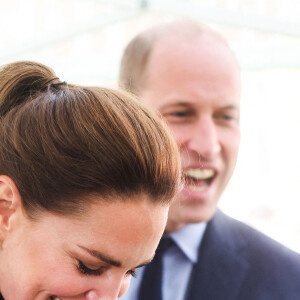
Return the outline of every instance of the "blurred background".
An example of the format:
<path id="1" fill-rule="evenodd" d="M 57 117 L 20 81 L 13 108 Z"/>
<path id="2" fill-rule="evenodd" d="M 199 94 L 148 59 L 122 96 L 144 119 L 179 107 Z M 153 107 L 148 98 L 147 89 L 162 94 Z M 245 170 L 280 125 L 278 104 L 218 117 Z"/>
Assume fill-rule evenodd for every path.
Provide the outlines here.
<path id="1" fill-rule="evenodd" d="M 211 26 L 225 37 L 238 57 L 242 71 L 242 82 L 243 88 L 241 114 L 242 141 L 236 171 L 220 203 L 220 207 L 228 214 L 253 226 L 300 253 L 300 58 L 300 0 L 294 0 L 115 0 L 12 0 L 8 1 L 0 0 L 0 65 L 19 60 L 32 60 L 41 62 L 53 68 L 60 79 L 72 83 L 116 87 L 120 60 L 124 47 L 136 33 L 156 23 L 182 19 L 193 19 Z"/>

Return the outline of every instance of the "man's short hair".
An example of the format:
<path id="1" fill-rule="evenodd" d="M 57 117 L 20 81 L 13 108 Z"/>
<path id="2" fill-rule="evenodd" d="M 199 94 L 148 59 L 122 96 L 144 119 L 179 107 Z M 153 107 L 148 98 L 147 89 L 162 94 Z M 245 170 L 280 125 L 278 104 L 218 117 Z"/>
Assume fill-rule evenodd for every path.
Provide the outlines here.
<path id="1" fill-rule="evenodd" d="M 209 35 L 220 41 L 228 47 L 227 43 L 224 38 L 215 31 L 203 24 L 190 21 L 176 21 L 176 22 L 161 24 L 154 26 L 140 33 L 132 39 L 125 49 L 122 58 L 120 66 L 119 83 L 120 87 L 134 94 L 138 95 L 145 86 L 146 78 L 147 63 L 154 47 L 158 41 L 170 38 L 178 38 L 185 42 L 190 39 L 204 35 Z"/>

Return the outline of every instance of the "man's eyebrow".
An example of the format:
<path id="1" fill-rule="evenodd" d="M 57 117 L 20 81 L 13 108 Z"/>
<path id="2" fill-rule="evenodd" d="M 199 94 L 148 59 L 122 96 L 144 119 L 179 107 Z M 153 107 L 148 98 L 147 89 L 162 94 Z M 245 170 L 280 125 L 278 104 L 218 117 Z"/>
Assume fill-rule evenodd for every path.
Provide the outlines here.
<path id="1" fill-rule="evenodd" d="M 81 245 L 78 245 L 78 247 L 79 247 L 87 252 L 91 255 L 97 258 L 106 263 L 117 267 L 121 267 L 122 265 L 122 263 L 113 259 L 108 256 L 101 253 L 99 251 L 90 249 L 85 247 Z M 148 264 L 153 260 L 154 256 L 152 258 L 137 266 L 136 268 L 139 268 L 144 266 Z"/>
<path id="2" fill-rule="evenodd" d="M 163 109 L 167 107 L 188 107 L 197 106 L 197 102 L 184 102 L 180 100 L 177 101 L 179 102 L 173 102 L 167 103 L 160 108 Z M 233 104 L 228 104 L 230 105 L 220 106 L 219 109 L 239 109 L 239 105 Z"/>
<path id="3" fill-rule="evenodd" d="M 90 249 L 80 245 L 78 245 L 79 247 L 89 253 L 90 255 L 95 257 L 101 260 L 106 263 L 117 267 L 121 267 L 122 265 L 122 263 L 113 259 L 110 257 L 99 252 L 100 251 Z"/>
<path id="4" fill-rule="evenodd" d="M 187 102 L 181 101 L 183 100 L 178 100 L 178 102 L 173 101 L 169 103 L 165 103 L 161 108 L 176 106 L 180 106 L 185 107 L 193 105 L 193 103 Z"/>
<path id="5" fill-rule="evenodd" d="M 239 108 L 239 106 L 237 105 L 228 105 L 226 106 L 220 107 L 220 109 L 224 109 L 227 110 L 225 109 L 231 110 L 229 109 L 234 109 L 238 110 Z"/>

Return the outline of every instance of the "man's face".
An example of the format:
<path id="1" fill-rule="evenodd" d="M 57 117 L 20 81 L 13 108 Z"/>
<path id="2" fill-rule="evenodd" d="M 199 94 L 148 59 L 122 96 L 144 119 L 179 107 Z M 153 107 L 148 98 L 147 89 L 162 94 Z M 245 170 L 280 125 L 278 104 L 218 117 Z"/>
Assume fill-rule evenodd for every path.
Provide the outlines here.
<path id="1" fill-rule="evenodd" d="M 186 224 L 210 220 L 215 212 L 218 201 L 232 174 L 236 163 L 240 138 L 239 113 L 240 91 L 240 74 L 238 66 L 230 51 L 220 42 L 208 37 L 202 37 L 190 42 L 171 40 L 166 40 L 158 42 L 149 58 L 146 74 L 146 87 L 141 94 L 143 101 L 153 108 L 158 110 L 169 126 L 180 148 L 185 182 L 184 188 L 170 209 L 167 230 L 174 231 L 179 229 Z"/>

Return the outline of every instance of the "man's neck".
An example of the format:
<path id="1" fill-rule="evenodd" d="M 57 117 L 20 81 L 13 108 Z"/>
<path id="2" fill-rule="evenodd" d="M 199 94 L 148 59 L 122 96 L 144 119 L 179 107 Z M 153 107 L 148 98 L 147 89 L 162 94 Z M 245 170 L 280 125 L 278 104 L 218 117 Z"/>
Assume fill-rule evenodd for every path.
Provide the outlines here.
<path id="1" fill-rule="evenodd" d="M 188 224 L 184 223 L 174 222 L 170 220 L 168 220 L 165 230 L 165 233 L 169 234 L 177 231 L 181 229 Z"/>

